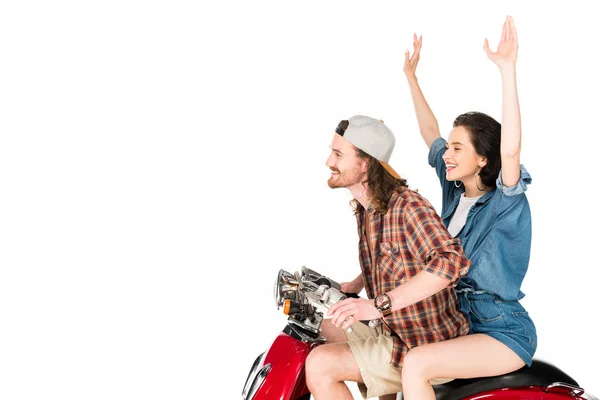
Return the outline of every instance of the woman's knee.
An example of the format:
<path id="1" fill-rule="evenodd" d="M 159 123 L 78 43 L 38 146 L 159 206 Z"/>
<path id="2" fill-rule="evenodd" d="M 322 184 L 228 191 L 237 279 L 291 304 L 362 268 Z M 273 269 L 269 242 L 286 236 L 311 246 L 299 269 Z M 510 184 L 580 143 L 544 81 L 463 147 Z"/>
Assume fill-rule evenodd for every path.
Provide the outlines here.
<path id="1" fill-rule="evenodd" d="M 424 380 L 432 379 L 429 375 L 429 362 L 428 352 L 419 347 L 415 347 L 407 353 L 404 359 L 402 369 L 402 381 L 415 379 Z"/>

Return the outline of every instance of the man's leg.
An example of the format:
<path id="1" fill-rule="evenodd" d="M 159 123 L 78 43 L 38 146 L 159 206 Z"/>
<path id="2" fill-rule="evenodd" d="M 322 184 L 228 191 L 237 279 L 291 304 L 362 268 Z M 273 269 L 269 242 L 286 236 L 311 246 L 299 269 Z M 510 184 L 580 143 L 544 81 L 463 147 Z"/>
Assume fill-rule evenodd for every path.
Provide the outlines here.
<path id="1" fill-rule="evenodd" d="M 348 340 L 346 335 L 343 329 L 336 326 L 332 324 L 330 318 L 322 322 L 321 326 L 322 336 L 326 338 L 328 343 L 344 343 Z"/>
<path id="2" fill-rule="evenodd" d="M 402 371 L 402 381 L 405 400 L 435 400 L 434 391 L 428 380 L 436 378 L 468 378 L 499 375 L 517 370 L 525 365 L 522 359 L 507 346 L 499 341 L 485 334 L 472 334 L 445 341 L 420 346 L 410 350 L 404 360 Z"/>
<path id="3" fill-rule="evenodd" d="M 340 400 L 345 399 L 352 400 L 353 398 L 349 390 L 344 381 L 348 380 L 363 383 L 362 377 L 359 368 L 347 343 L 334 343 L 319 346 L 312 350 L 306 361 L 306 381 L 309 389 L 315 400 L 328 399 Z"/>
<path id="4" fill-rule="evenodd" d="M 322 354 L 323 358 L 331 358 L 328 360 L 323 361 L 316 359 L 321 356 L 321 350 L 313 355 L 309 355 L 310 361 L 310 365 L 308 359 L 306 364 L 307 376 L 307 382 L 314 382 L 315 386 L 319 384 L 316 379 L 320 378 L 327 384 L 327 378 L 337 373 L 340 376 L 345 376 L 345 372 L 327 371 L 329 368 L 327 361 L 331 362 L 331 360 L 339 349 L 329 348 L 330 344 L 342 344 L 344 349 L 342 352 L 349 351 L 349 355 L 352 359 L 350 364 L 342 359 L 333 360 L 334 365 L 331 369 L 337 369 L 343 362 L 346 367 L 351 364 L 353 368 L 357 368 L 353 379 L 345 378 L 346 380 L 364 383 L 362 376 L 354 355 L 347 344 L 347 340 L 359 340 L 363 342 L 370 337 L 375 337 L 379 335 L 374 331 L 359 323 L 353 324 L 354 332 L 348 336 L 343 329 L 333 326 L 329 320 L 325 320 L 321 326 L 323 336 L 327 339 L 329 344 L 320 346 L 312 351 L 314 352 L 320 348 L 326 348 L 328 353 Z M 379 363 L 385 364 L 385 368 L 396 371 L 394 368 L 391 368 L 386 360 L 390 358 L 392 345 L 390 341 L 389 349 L 376 351 L 371 347 L 365 348 L 363 352 L 377 358 L 370 361 L 370 365 L 374 366 Z M 389 379 L 391 374 L 396 381 L 400 389 L 400 371 L 391 373 L 389 372 L 383 375 Z M 380 400 L 396 400 L 397 394 L 384 395 L 379 397 Z M 327 397 L 319 397 L 322 398 L 336 398 L 334 390 L 327 389 L 324 394 Z M 341 383 L 345 391 L 349 398 L 352 398 L 345 384 Z M 377 375 L 380 371 L 373 370 L 369 372 Z M 317 394 L 311 389 L 314 398 L 319 398 Z M 314 374 L 318 376 L 315 380 Z M 310 388 L 313 383 L 309 383 Z M 327 391 L 332 391 L 328 395 Z M 333 355 L 328 352 L 334 352 Z M 362 386 L 364 390 L 368 390 Z M 311 378 L 308 377 L 310 373 Z M 316 388 L 314 390 L 320 390 Z"/>

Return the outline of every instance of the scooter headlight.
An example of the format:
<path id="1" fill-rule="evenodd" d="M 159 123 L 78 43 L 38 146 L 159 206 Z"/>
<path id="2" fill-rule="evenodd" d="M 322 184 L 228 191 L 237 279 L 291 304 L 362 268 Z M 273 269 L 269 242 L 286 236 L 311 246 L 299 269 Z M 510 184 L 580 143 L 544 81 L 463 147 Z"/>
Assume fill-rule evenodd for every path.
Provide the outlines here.
<path id="1" fill-rule="evenodd" d="M 295 293 L 298 287 L 298 284 L 294 276 L 288 272 L 281 269 L 278 274 L 277 278 L 275 281 L 273 290 L 274 292 L 274 296 L 277 308 L 278 309 L 283 306 L 284 301 L 287 299 L 295 299 Z"/>

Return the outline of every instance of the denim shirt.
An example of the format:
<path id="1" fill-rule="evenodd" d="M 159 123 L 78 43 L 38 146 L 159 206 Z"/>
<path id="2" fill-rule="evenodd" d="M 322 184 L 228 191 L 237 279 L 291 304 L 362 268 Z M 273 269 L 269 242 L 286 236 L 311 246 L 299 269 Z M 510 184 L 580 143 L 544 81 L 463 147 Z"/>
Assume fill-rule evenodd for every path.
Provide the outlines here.
<path id="1" fill-rule="evenodd" d="M 515 187 L 507 187 L 502 184 L 501 170 L 496 182 L 497 188 L 486 193 L 478 199 L 469 212 L 465 225 L 456 237 L 460 238 L 466 255 L 471 260 L 471 267 L 467 275 L 458 282 L 457 290 L 491 292 L 506 300 L 519 300 L 525 296 L 520 288 L 528 267 L 531 243 L 531 217 L 529 205 L 525 193 L 527 186 L 531 181 L 531 177 L 521 164 L 520 180 Z M 432 143 L 429 153 L 429 164 L 435 168 L 442 187 L 443 197 L 441 217 L 447 228 L 459 203 L 460 195 L 466 191 L 462 184 L 457 188 L 453 181 L 446 180 L 446 167 L 442 157 L 445 152 L 446 140 L 439 138 Z"/>

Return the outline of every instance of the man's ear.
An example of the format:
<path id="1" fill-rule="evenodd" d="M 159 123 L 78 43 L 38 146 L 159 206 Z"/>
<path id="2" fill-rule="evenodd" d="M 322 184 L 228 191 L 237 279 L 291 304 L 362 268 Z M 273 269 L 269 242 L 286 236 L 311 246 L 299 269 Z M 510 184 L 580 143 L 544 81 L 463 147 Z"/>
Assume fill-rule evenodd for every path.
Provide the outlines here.
<path id="1" fill-rule="evenodd" d="M 363 172 L 367 172 L 369 168 L 371 160 L 369 159 L 363 159 L 361 163 L 362 171 Z"/>

